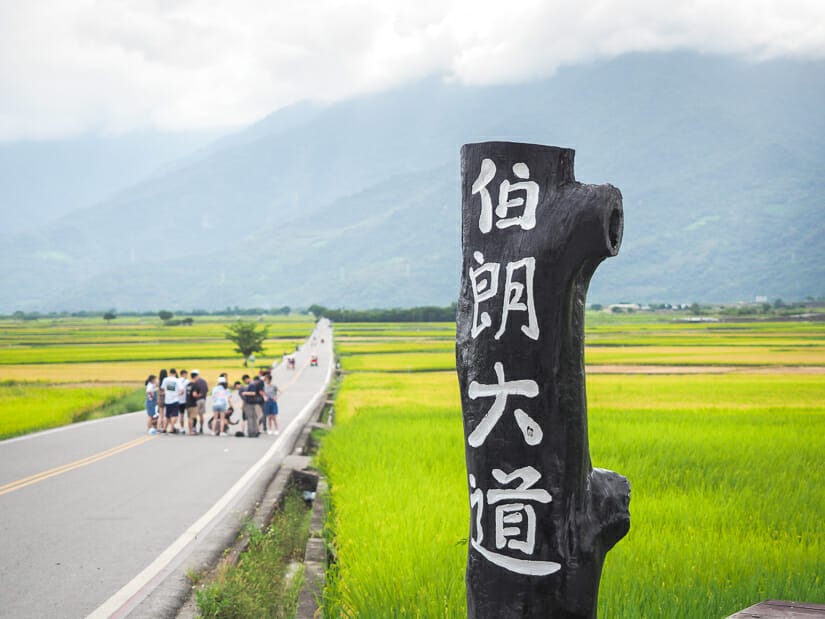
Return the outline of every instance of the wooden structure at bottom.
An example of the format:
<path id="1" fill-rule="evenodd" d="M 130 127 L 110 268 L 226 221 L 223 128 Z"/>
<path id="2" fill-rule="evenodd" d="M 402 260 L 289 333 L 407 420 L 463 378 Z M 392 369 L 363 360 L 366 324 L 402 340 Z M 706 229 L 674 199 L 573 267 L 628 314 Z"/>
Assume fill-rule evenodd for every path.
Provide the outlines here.
<path id="1" fill-rule="evenodd" d="M 800 602 L 773 600 L 767 600 L 731 615 L 726 619 L 804 619 L 825 618 L 825 605 Z"/>

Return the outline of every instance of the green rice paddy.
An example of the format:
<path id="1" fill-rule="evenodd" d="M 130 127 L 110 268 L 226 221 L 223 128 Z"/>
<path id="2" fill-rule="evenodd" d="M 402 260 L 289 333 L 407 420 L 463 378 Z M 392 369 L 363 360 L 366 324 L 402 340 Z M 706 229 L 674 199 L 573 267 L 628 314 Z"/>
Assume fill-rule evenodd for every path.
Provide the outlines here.
<path id="1" fill-rule="evenodd" d="M 134 396 L 149 374 L 158 374 L 161 368 L 198 368 L 210 382 L 221 372 L 228 371 L 231 378 L 239 378 L 244 371 L 242 360 L 224 336 L 227 327 L 236 317 L 197 317 L 192 326 L 166 326 L 156 317 L 120 317 L 106 325 L 100 318 L 60 318 L 23 322 L 6 319 L 0 320 L 0 438 L 58 426 L 84 419 L 102 409 L 108 414 L 129 412 L 142 408 L 142 392 Z M 264 342 L 265 354 L 258 356 L 262 364 L 269 366 L 272 361 L 291 351 L 310 334 L 315 321 L 309 316 L 267 318 L 257 323 L 269 325 L 269 338 Z"/>
<path id="2" fill-rule="evenodd" d="M 594 314 L 596 325 L 587 329 L 586 363 L 591 366 L 636 365 L 654 366 L 807 367 L 825 367 L 825 328 L 822 323 L 638 323 L 617 323 L 614 316 L 609 324 L 598 324 L 598 320 L 607 320 L 600 314 Z M 346 371 L 410 372 L 454 369 L 454 325 L 433 324 L 419 333 L 393 324 L 383 331 L 374 324 L 365 325 L 341 325 L 337 330 L 337 350 Z"/>
<path id="3" fill-rule="evenodd" d="M 609 366 L 620 374 L 591 373 L 588 377 L 590 448 L 594 465 L 622 472 L 632 483 L 631 532 L 608 555 L 601 586 L 601 617 L 723 617 L 766 598 L 791 599 L 825 603 L 825 466 L 825 322 L 677 324 L 649 317 L 588 314 L 586 362 L 593 369 Z M 466 617 L 464 582 L 469 517 L 461 417 L 454 363 L 454 324 L 335 324 L 336 344 L 345 374 L 336 402 L 336 427 L 325 437 L 319 460 L 331 482 L 330 538 L 335 557 L 324 598 L 328 617 Z M 230 318 L 198 319 L 193 326 L 164 327 L 157 319 L 63 319 L 23 323 L 0 320 L 0 437 L 69 423 L 106 404 L 121 401 L 162 367 L 198 367 L 206 377 L 224 370 L 241 375 L 243 363 L 223 336 Z M 268 322 L 271 336 L 260 361 L 268 365 L 311 332 L 311 318 Z M 691 374 L 675 374 L 675 367 L 690 366 Z"/>
<path id="4" fill-rule="evenodd" d="M 88 414 L 105 406 L 124 399 L 135 392 L 134 387 L 120 386 L 86 386 L 75 388 L 63 388 L 44 383 L 29 382 L 23 383 L 4 381 L 0 385 L 0 439 L 34 431 L 64 425 L 87 418 Z M 143 400 L 142 392 L 136 399 L 132 397 L 128 401 L 130 407 L 126 410 L 137 410 Z"/>
<path id="5" fill-rule="evenodd" d="M 732 325 L 641 323 L 635 316 L 633 322 L 598 325 L 588 330 L 587 362 L 637 366 L 640 356 L 620 353 L 644 348 L 651 368 L 693 365 L 696 374 L 593 374 L 588 377 L 590 447 L 594 466 L 614 469 L 632 482 L 631 531 L 608 555 L 601 583 L 600 617 L 721 618 L 767 598 L 825 603 L 825 402 L 825 323 L 760 323 Z M 346 373 L 336 401 L 336 427 L 323 440 L 320 461 L 331 483 L 330 529 L 336 558 L 325 597 L 328 617 L 466 617 L 464 582 L 469 516 L 460 404 L 452 350 L 434 351 L 434 341 L 451 347 L 453 332 L 421 336 L 421 353 L 414 352 L 416 337 L 391 324 L 385 332 L 371 324 L 372 346 L 365 330 L 336 324 L 336 342 Z M 702 373 L 720 365 L 732 366 L 734 373 Z M 599 337 L 610 342 L 600 348 Z"/>
<path id="6" fill-rule="evenodd" d="M 3 366 L 22 364 L 53 364 L 124 361 L 227 358 L 236 356 L 232 343 L 224 338 L 227 325 L 234 320 L 227 317 L 209 317 L 191 326 L 165 326 L 156 318 L 131 319 L 121 318 L 109 325 L 101 325 L 101 319 L 63 319 L 25 323 L 0 320 L 0 372 Z M 301 320 L 264 321 L 271 329 L 265 348 L 270 355 L 294 350 L 295 345 L 305 339 L 311 329 L 312 321 L 303 316 Z"/>

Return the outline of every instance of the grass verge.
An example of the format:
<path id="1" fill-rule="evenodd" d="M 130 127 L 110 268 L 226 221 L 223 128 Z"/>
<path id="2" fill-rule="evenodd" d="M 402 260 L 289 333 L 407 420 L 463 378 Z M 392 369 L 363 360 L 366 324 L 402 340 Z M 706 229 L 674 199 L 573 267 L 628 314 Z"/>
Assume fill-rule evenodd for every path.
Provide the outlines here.
<path id="1" fill-rule="evenodd" d="M 235 565 L 222 564 L 211 579 L 196 590 L 196 599 L 200 616 L 206 619 L 239 619 L 255 617 L 285 618 L 294 616 L 303 580 L 303 572 L 300 568 L 288 576 L 288 569 L 291 562 L 302 559 L 307 540 L 310 515 L 300 494 L 294 488 L 286 494 L 283 509 L 276 513 L 270 524 L 263 532 L 250 522 L 245 529 L 250 541 L 248 547 Z"/>

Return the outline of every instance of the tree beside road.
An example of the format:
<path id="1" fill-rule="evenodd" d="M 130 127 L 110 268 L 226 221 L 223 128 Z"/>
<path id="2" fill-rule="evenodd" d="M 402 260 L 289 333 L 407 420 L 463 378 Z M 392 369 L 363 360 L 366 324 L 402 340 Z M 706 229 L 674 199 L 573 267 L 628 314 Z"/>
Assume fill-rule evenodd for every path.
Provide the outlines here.
<path id="1" fill-rule="evenodd" d="M 259 330 L 254 323 L 239 321 L 229 326 L 225 337 L 235 344 L 235 351 L 241 354 L 244 359 L 244 366 L 247 367 L 249 357 L 255 353 L 263 352 L 263 342 L 268 336 L 268 326 L 262 326 Z"/>

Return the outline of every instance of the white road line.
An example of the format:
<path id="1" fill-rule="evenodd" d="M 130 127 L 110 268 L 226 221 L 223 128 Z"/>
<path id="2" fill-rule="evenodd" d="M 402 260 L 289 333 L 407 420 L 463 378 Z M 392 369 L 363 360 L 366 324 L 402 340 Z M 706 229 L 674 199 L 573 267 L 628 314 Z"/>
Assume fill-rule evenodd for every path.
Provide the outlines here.
<path id="1" fill-rule="evenodd" d="M 110 617 L 121 611 L 128 603 L 141 601 L 136 598 L 139 594 L 141 600 L 149 594 L 144 588 L 176 558 L 246 487 L 280 448 L 296 434 L 300 432 L 314 408 L 324 396 L 332 375 L 334 360 L 334 353 L 331 348 L 325 380 L 321 389 L 293 420 L 277 440 L 264 455 L 200 518 L 141 572 L 89 615 L 87 619 L 101 619 Z"/>

